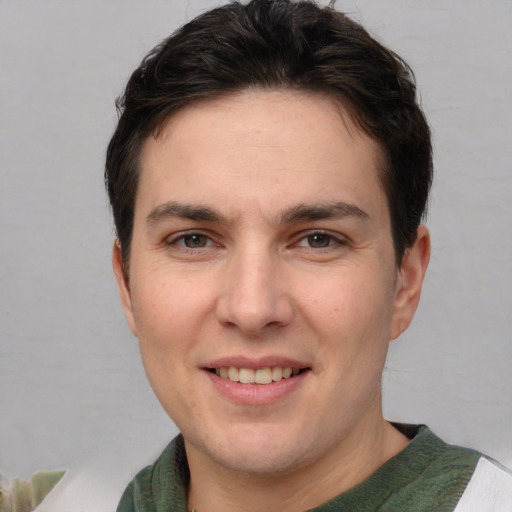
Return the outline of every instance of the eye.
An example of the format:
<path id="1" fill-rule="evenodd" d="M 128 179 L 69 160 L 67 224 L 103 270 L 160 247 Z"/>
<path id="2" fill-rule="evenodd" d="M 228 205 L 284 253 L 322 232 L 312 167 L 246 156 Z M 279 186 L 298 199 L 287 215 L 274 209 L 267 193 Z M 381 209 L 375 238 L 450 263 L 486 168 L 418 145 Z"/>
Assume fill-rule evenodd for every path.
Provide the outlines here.
<path id="1" fill-rule="evenodd" d="M 200 248 L 204 247 L 208 245 L 209 239 L 206 235 L 199 233 L 193 233 L 181 236 L 182 244 L 188 248 Z"/>
<path id="2" fill-rule="evenodd" d="M 322 233 L 316 233 L 308 236 L 306 238 L 307 243 L 309 247 L 316 248 L 323 248 L 327 247 L 333 243 L 333 239 L 332 236 Z"/>
<path id="3" fill-rule="evenodd" d="M 343 245 L 344 241 L 328 233 L 322 232 L 311 232 L 299 240 L 296 246 L 317 249 L 322 249 L 327 248 L 334 245 Z"/>
<path id="4" fill-rule="evenodd" d="M 195 250 L 212 247 L 218 245 L 213 241 L 211 237 L 204 233 L 193 231 L 183 232 L 167 239 L 166 243 L 168 246 L 183 250 Z"/>

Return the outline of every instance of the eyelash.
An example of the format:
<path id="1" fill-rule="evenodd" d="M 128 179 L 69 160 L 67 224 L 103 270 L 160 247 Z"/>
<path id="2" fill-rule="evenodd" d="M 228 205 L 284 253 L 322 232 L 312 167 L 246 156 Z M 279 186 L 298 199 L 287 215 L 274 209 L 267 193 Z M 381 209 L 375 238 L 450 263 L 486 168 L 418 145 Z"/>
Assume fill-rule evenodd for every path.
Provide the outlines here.
<path id="1" fill-rule="evenodd" d="M 187 232 L 181 233 L 180 234 L 167 240 L 165 245 L 172 246 L 179 246 L 184 250 L 195 251 L 198 249 L 202 249 L 213 246 L 220 246 L 218 243 L 214 242 L 212 238 L 207 234 L 200 231 L 191 231 Z M 186 245 L 186 239 L 193 237 L 204 237 L 206 240 L 206 244 L 202 246 L 196 247 L 190 247 Z"/>
<path id="2" fill-rule="evenodd" d="M 329 232 L 318 230 L 307 232 L 302 234 L 298 240 L 294 245 L 303 248 L 307 249 L 311 249 L 315 251 L 325 251 L 334 249 L 337 247 L 349 245 L 346 239 L 336 236 Z M 327 239 L 327 245 L 319 247 L 314 247 L 311 245 L 313 237 L 322 237 Z M 305 245 L 302 244 L 304 241 Z"/>

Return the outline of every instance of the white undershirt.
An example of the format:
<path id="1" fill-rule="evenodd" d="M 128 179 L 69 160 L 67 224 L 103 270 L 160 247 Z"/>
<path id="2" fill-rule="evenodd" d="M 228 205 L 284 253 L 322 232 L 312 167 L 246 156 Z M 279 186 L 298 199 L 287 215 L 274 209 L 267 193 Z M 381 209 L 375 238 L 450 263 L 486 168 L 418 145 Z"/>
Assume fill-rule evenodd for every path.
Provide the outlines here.
<path id="1" fill-rule="evenodd" d="M 454 512 L 512 512 L 512 474 L 484 457 L 481 456 L 470 481 L 457 505 Z"/>

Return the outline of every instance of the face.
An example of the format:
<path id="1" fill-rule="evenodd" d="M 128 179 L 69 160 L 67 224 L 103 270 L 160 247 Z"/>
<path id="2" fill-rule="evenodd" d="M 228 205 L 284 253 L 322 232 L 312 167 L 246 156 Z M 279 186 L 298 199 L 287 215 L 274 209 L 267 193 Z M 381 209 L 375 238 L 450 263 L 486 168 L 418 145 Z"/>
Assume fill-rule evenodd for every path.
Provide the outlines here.
<path id="1" fill-rule="evenodd" d="M 334 101 L 324 96 L 287 91 L 249 91 L 219 99 L 196 103 L 176 113 L 157 136 L 146 140 L 141 157 L 141 176 L 136 201 L 128 285 L 123 279 L 119 250 L 114 250 L 114 265 L 128 322 L 139 341 L 145 369 L 157 397 L 185 437 L 188 454 L 223 468 L 255 474 L 280 474 L 313 463 L 334 452 L 343 453 L 363 441 L 382 419 L 380 381 L 389 341 L 406 328 L 414 312 L 423 270 L 418 258 L 406 259 L 401 269 L 396 267 L 387 202 L 378 178 L 379 151 L 374 143 L 361 132 Z"/>

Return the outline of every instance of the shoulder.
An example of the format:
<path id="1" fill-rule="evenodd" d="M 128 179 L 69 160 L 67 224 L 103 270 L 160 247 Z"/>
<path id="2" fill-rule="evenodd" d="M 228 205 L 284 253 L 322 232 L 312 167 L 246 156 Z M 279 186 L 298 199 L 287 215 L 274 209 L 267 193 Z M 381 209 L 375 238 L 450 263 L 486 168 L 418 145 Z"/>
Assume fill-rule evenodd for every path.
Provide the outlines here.
<path id="1" fill-rule="evenodd" d="M 456 512 L 512 512 L 512 474 L 497 462 L 475 450 L 448 444 L 443 441 L 434 434 L 425 426 L 416 426 L 417 431 L 408 448 L 404 451 L 403 455 L 407 455 L 406 459 L 424 460 L 420 463 L 421 470 L 414 484 L 417 494 L 425 495 L 430 494 L 433 502 L 442 504 L 441 510 L 452 510 Z M 451 508 L 447 507 L 450 502 L 454 504 Z"/>
<path id="2" fill-rule="evenodd" d="M 163 510 L 174 510 L 178 512 L 185 511 L 186 496 L 185 491 L 189 478 L 188 467 L 183 439 L 180 434 L 169 444 L 155 462 L 141 470 L 128 485 L 124 492 L 116 512 L 151 512 Z"/>
<path id="3" fill-rule="evenodd" d="M 394 426 L 411 439 L 409 444 L 395 459 L 403 467 L 409 468 L 413 463 L 415 468 L 419 470 L 417 476 L 419 481 L 432 478 L 442 485 L 453 485 L 454 481 L 459 481 L 458 485 L 465 484 L 469 481 L 482 454 L 477 451 L 459 446 L 446 443 L 436 435 L 425 425 L 406 425 L 393 423 Z"/>

